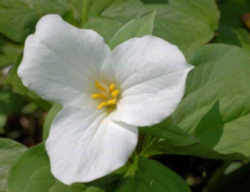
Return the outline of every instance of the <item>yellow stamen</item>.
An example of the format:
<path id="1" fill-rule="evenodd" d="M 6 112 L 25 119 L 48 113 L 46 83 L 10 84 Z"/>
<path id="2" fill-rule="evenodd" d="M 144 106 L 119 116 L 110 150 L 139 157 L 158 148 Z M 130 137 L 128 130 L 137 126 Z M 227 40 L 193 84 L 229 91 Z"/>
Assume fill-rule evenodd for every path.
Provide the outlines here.
<path id="1" fill-rule="evenodd" d="M 115 105 L 117 102 L 117 100 L 115 99 L 111 99 L 107 101 L 108 105 Z"/>
<path id="2" fill-rule="evenodd" d="M 99 104 L 98 103 L 97 109 L 99 109 L 99 110 L 105 107 L 108 112 L 112 111 L 115 107 L 117 103 L 119 94 L 120 94 L 120 90 L 118 88 L 117 90 L 116 84 L 112 83 L 106 86 L 106 84 L 102 84 L 102 82 L 95 81 L 95 87 L 98 89 L 96 93 L 91 94 L 91 98 L 93 99 L 97 99 Z"/>
<path id="3" fill-rule="evenodd" d="M 101 109 L 109 104 L 107 103 L 109 102 L 101 102 L 97 107 L 97 109 Z"/>
<path id="4" fill-rule="evenodd" d="M 96 80 L 95 85 L 99 90 L 106 92 L 106 88 L 97 81 Z"/>
<path id="5" fill-rule="evenodd" d="M 111 96 L 115 98 L 119 95 L 119 90 L 117 89 L 113 91 L 112 90 Z"/>
<path id="6" fill-rule="evenodd" d="M 103 94 L 92 94 L 91 97 L 93 99 L 107 99 L 107 97 Z"/>
<path id="7" fill-rule="evenodd" d="M 113 83 L 109 85 L 109 89 L 111 93 L 115 88 L 116 87 L 114 83 Z"/>

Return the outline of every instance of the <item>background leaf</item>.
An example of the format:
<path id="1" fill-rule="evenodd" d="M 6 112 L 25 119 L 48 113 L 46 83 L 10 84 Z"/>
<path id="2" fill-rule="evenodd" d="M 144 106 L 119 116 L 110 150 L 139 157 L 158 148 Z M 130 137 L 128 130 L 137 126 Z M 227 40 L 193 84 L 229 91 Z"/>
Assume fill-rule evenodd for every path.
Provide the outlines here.
<path id="1" fill-rule="evenodd" d="M 67 0 L 52 0 L 54 1 L 46 0 L 41 1 L 39 0 L 0 0 L 0 32 L 6 36 L 10 39 L 17 42 L 23 42 L 28 34 L 32 33 L 34 31 L 34 27 L 39 18 L 44 15 L 51 13 L 55 13 L 63 15 L 67 10 Z"/>
<path id="2" fill-rule="evenodd" d="M 134 175 L 129 178 L 125 179 L 121 184 L 116 190 L 118 192 L 139 191 L 137 192 L 164 192 L 168 191 L 181 192 L 186 192 L 190 191 L 186 183 L 176 174 L 172 171 L 166 167 L 155 161 L 142 158 L 140 158 L 137 163 L 137 169 Z"/>
<path id="3" fill-rule="evenodd" d="M 195 49 L 206 43 L 212 39 L 214 35 L 214 33 L 218 26 L 219 14 L 215 1 L 211 0 L 206 0 L 200 1 L 192 0 L 188 1 L 184 0 L 169 0 L 167 4 L 145 4 L 138 0 L 127 0 L 129 1 L 116 0 L 111 6 L 104 10 L 101 16 L 114 19 L 124 23 L 128 22 L 131 18 L 135 18 L 141 16 L 149 11 L 156 10 L 157 12 L 155 21 L 153 34 L 162 38 L 176 45 L 187 55 L 191 54 Z"/>
<path id="4" fill-rule="evenodd" d="M 216 152 L 225 155 L 237 153 L 247 156 L 250 156 L 249 148 L 250 144 L 249 135 L 249 113 L 250 109 L 249 102 L 250 94 L 249 90 L 250 64 L 250 56 L 243 50 L 234 46 L 220 45 L 219 44 L 206 46 L 198 50 L 193 56 L 190 62 L 196 66 L 196 67 L 190 74 L 187 84 L 186 96 L 179 106 L 173 117 L 180 128 L 190 134 L 198 136 L 202 141 L 206 145 Z M 212 146 L 207 142 L 211 142 L 211 137 L 217 138 L 214 141 Z M 199 129 L 205 129 L 205 132 L 199 131 Z M 217 102 L 217 107 L 213 109 L 215 106 Z"/>
<path id="5" fill-rule="evenodd" d="M 3 67 L 14 64 L 17 62 L 19 56 L 21 55 L 22 51 L 22 45 L 16 44 L 8 40 L 2 36 L 0 34 L 0 68 Z"/>
<path id="6" fill-rule="evenodd" d="M 24 192 L 30 184 L 33 175 L 37 173 L 41 168 L 46 167 L 50 164 L 49 163 L 47 155 L 44 149 L 44 146 L 45 145 L 41 144 L 32 148 L 31 148 L 23 154 L 11 169 L 9 174 L 8 183 L 8 191 L 13 192 Z"/>
<path id="7" fill-rule="evenodd" d="M 145 35 L 149 35 L 152 34 L 154 26 L 154 21 L 156 13 L 155 11 L 153 12 L 141 17 L 141 18 L 131 20 L 118 30 L 111 39 L 108 44 L 109 44 L 111 48 L 113 48 L 119 44 L 131 38 L 137 37 L 141 37 Z"/>
<path id="8" fill-rule="evenodd" d="M 0 160 L 0 192 L 7 192 L 7 180 L 9 173 L 10 168 L 13 166 L 19 157 L 23 154 L 26 149 L 26 147 L 21 144 L 9 139 L 0 138 L 0 155 L 1 153 Z"/>

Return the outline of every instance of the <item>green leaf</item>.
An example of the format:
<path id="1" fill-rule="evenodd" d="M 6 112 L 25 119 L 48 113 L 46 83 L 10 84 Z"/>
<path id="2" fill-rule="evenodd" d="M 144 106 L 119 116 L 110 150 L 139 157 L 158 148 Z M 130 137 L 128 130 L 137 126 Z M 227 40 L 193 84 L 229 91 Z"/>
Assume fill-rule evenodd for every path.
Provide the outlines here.
<path id="1" fill-rule="evenodd" d="M 113 1 L 114 0 L 71 0 L 69 4 L 69 8 L 70 10 L 64 17 L 66 20 L 76 26 L 81 27 L 85 25 L 89 19 L 99 16 L 104 9 L 110 5 Z"/>
<path id="2" fill-rule="evenodd" d="M 106 42 L 109 42 L 110 40 L 116 32 L 122 25 L 122 23 L 118 21 L 112 19 L 100 17 L 91 17 L 93 18 L 89 18 L 88 22 L 84 25 L 84 28 L 95 30 L 97 32 L 104 38 Z"/>
<path id="3" fill-rule="evenodd" d="M 13 64 L 15 64 L 17 61 L 19 56 L 21 55 L 22 51 L 22 46 L 18 44 L 16 44 L 4 38 L 0 35 L 0 68 L 3 67 Z"/>
<path id="4" fill-rule="evenodd" d="M 34 172 L 30 178 L 28 185 L 26 186 L 24 191 L 27 192 L 49 192 L 49 188 L 57 181 L 55 179 L 50 172 L 50 166 L 46 166 L 39 168 Z"/>
<path id="5" fill-rule="evenodd" d="M 156 125 L 150 127 L 140 128 L 141 133 L 148 135 L 151 135 L 161 139 L 162 141 L 163 139 L 165 140 L 170 144 L 178 146 L 182 146 L 194 144 L 199 142 L 199 139 L 195 138 L 195 137 L 190 135 L 186 133 L 175 124 L 174 124 L 172 119 L 170 118 L 168 118 L 168 119 Z"/>
<path id="6" fill-rule="evenodd" d="M 0 160 L 0 192 L 7 192 L 7 180 L 9 173 L 10 168 L 13 166 L 19 157 L 23 154 L 26 149 L 26 147 L 12 140 L 8 139 L 0 138 L 0 155 L 1 153 Z"/>
<path id="7" fill-rule="evenodd" d="M 58 181 L 49 189 L 49 192 L 104 192 L 103 190 L 97 187 L 92 186 L 88 187 L 86 185 L 78 183 L 76 184 L 74 184 L 70 186 L 65 185 Z"/>
<path id="8" fill-rule="evenodd" d="M 97 187 L 90 186 L 86 186 L 83 184 L 76 184 L 69 186 L 63 184 L 55 179 L 51 173 L 50 168 L 49 160 L 47 155 L 43 144 L 39 145 L 31 148 L 27 151 L 22 154 L 21 156 L 15 163 L 12 167 L 9 173 L 8 182 L 8 191 L 13 192 L 81 192 L 90 192 L 94 191 L 99 192 L 103 192 Z M 1 144 L 0 146 L 0 152 L 1 150 Z M 0 160 L 1 163 L 1 157 Z"/>
<path id="9" fill-rule="evenodd" d="M 249 85 L 250 77 L 250 55 L 241 49 L 233 46 L 216 44 L 203 47 L 196 52 L 191 59 L 191 63 L 195 65 L 195 69 L 191 72 L 187 82 L 186 96 L 182 101 L 177 110 L 173 116 L 179 127 L 185 131 L 185 132 L 199 137 L 202 144 L 204 144 L 216 153 L 223 155 L 240 154 L 246 157 L 250 155 L 249 146 L 250 148 L 250 131 L 249 127 L 250 119 L 250 101 L 249 103 L 250 93 Z M 195 151 L 199 155 L 205 152 L 203 151 Z M 187 154 L 190 151 L 182 151 Z M 209 153 L 206 157 L 211 157 Z"/>
<path id="10" fill-rule="evenodd" d="M 54 13 L 62 15 L 68 10 L 67 5 L 67 0 L 42 0 L 44 1 L 36 0 L 0 0 L 0 33 L 5 35 L 12 40 L 18 42 L 23 42 L 27 35 L 34 31 L 34 27 L 39 18 L 44 15 L 51 13 Z"/>
<path id="11" fill-rule="evenodd" d="M 219 110 L 219 102 L 216 102 L 203 118 L 200 121 L 195 130 L 194 134 L 198 139 L 199 137 L 200 142 L 208 147 L 212 148 L 214 146 L 218 143 L 223 133 L 223 123 L 221 115 Z"/>
<path id="12" fill-rule="evenodd" d="M 97 16 L 101 14 L 104 9 L 111 5 L 114 0 L 94 0 L 94 1 L 92 0 L 91 3 L 91 5 L 89 11 L 89 16 Z"/>
<path id="13" fill-rule="evenodd" d="M 58 181 L 57 180 L 51 188 L 50 186 L 49 192 L 85 192 L 86 187 L 84 186 L 86 185 L 80 184 L 74 184 L 70 186 L 65 185 Z"/>
<path id="14" fill-rule="evenodd" d="M 119 44 L 131 38 L 137 37 L 141 37 L 145 35 L 149 35 L 152 34 L 154 25 L 154 21 L 156 13 L 154 10 L 153 12 L 141 17 L 140 18 L 131 20 L 118 30 L 111 39 L 108 44 L 109 44 L 111 48 L 113 48 Z"/>
<path id="15" fill-rule="evenodd" d="M 169 0 L 167 4 L 144 4 L 139 0 L 117 1 L 108 8 L 101 15 L 116 20 L 124 23 L 134 18 L 141 16 L 149 11 L 156 10 L 157 12 L 156 19 L 155 19 L 153 35 L 158 36 L 176 45 L 188 56 L 197 48 L 210 41 L 213 37 L 218 25 L 219 13 L 215 1 L 211 0 L 201 0 L 203 1 L 191 0 L 188 1 L 184 0 Z"/>
<path id="16" fill-rule="evenodd" d="M 61 105 L 57 104 L 54 104 L 51 108 L 46 117 L 43 127 L 43 140 L 46 140 L 49 134 L 49 132 L 51 124 L 53 121 L 58 112 L 62 109 Z"/>
<path id="17" fill-rule="evenodd" d="M 201 0 L 203 1 L 191 0 L 188 1 L 184 0 L 169 0 L 169 7 L 162 10 L 156 18 L 155 29 L 153 34 L 169 41 L 177 45 L 188 57 L 196 49 L 200 47 L 204 44 L 210 41 L 214 36 L 215 31 L 217 30 L 219 18 L 219 12 L 217 8 L 216 4 L 214 0 Z"/>
<path id="18" fill-rule="evenodd" d="M 22 154 L 22 155 L 11 169 L 9 173 L 8 182 L 8 191 L 15 192 L 25 192 L 26 189 L 29 189 L 30 185 L 36 181 L 33 181 L 35 176 L 35 180 L 39 177 L 42 178 L 39 176 L 39 172 L 44 170 L 40 170 L 41 168 L 48 167 L 49 165 L 49 161 L 46 153 L 44 149 L 44 145 L 40 143 L 40 145 L 30 148 L 29 150 Z"/>
<path id="19" fill-rule="evenodd" d="M 164 192 L 168 191 L 179 192 L 188 192 L 190 191 L 187 185 L 181 177 L 180 177 L 175 173 L 166 167 L 157 162 L 156 161 L 143 158 L 140 158 L 137 163 L 138 163 L 137 167 L 138 166 L 134 176 L 131 176 L 123 181 L 119 187 L 114 191 L 119 192 L 126 192 L 130 191 L 147 192 Z"/>

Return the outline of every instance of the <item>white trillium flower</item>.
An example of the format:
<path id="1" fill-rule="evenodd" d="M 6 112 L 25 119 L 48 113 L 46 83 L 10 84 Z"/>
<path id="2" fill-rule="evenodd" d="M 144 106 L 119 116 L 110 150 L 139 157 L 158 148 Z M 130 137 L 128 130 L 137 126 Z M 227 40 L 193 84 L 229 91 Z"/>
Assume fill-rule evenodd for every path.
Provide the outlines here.
<path id="1" fill-rule="evenodd" d="M 45 99 L 61 104 L 63 108 L 53 121 L 46 144 L 46 149 L 49 156 L 53 175 L 65 184 L 71 184 L 77 182 L 88 182 L 108 174 L 124 165 L 135 148 L 138 140 L 138 126 L 150 126 L 160 122 L 174 111 L 183 96 L 187 74 L 193 68 L 186 61 L 180 50 L 175 46 L 162 39 L 150 35 L 139 38 L 133 38 L 121 44 L 111 51 L 101 36 L 92 30 L 79 29 L 63 21 L 59 15 L 46 15 L 38 22 L 35 34 L 29 36 L 25 42 L 24 55 L 18 73 L 25 85 L 36 92 Z"/>

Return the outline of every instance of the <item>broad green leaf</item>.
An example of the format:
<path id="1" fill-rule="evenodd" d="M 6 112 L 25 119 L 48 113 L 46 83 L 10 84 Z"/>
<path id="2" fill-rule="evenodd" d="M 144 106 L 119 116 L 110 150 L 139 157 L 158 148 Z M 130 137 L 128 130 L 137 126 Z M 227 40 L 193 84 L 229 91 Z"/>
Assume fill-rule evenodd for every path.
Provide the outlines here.
<path id="1" fill-rule="evenodd" d="M 117 0 L 108 8 L 102 13 L 102 16 L 109 17 L 124 23 L 132 19 L 142 15 L 146 13 L 151 10 L 156 10 L 157 12 L 156 19 L 155 19 L 153 35 L 158 36 L 172 43 L 177 45 L 186 55 L 190 55 L 195 49 L 206 43 L 212 39 L 217 28 L 218 24 L 219 17 L 219 13 L 216 4 L 214 0 L 201 0 L 203 1 L 191 0 L 188 1 L 184 0 L 169 0 L 167 4 L 145 4 L 138 0 L 131 0 L 125 1 Z"/>
<path id="2" fill-rule="evenodd" d="M 47 110 L 49 109 L 50 105 L 51 104 L 42 99 L 36 94 L 32 91 L 25 87 L 22 82 L 17 73 L 18 65 L 19 67 L 20 62 L 19 62 L 21 58 L 19 58 L 19 61 L 14 64 L 8 74 L 7 80 L 7 84 L 11 85 L 14 91 L 15 92 L 19 94 L 24 95 L 30 98 L 39 105 L 42 109 Z"/>
<path id="3" fill-rule="evenodd" d="M 40 145 L 30 148 L 29 150 L 22 154 L 22 155 L 11 169 L 9 173 L 8 182 L 8 191 L 13 192 L 25 192 L 25 190 L 29 188 L 32 182 L 37 182 L 35 181 L 31 181 L 35 178 L 40 177 L 39 172 L 41 168 L 50 166 L 49 165 L 49 161 L 46 153 L 44 149 L 44 145 L 40 143 Z M 33 174 L 38 174 L 39 175 L 38 176 L 37 176 Z"/>
<path id="4" fill-rule="evenodd" d="M 168 3 L 168 0 L 142 0 L 143 3 L 155 4 L 156 3 Z"/>
<path id="5" fill-rule="evenodd" d="M 92 0 L 91 3 L 91 5 L 89 11 L 89 16 L 97 16 L 101 14 L 103 10 L 111 5 L 114 0 Z"/>
<path id="6" fill-rule="evenodd" d="M 200 47 L 204 44 L 210 41 L 214 36 L 215 31 L 217 30 L 219 17 L 219 12 L 217 8 L 216 4 L 214 0 L 199 0 L 201 1 L 193 0 L 169 0 L 169 7 L 160 11 L 156 18 L 155 29 L 153 34 L 169 41 L 178 46 L 184 52 L 186 56 L 189 56 L 195 49 Z"/>
<path id="7" fill-rule="evenodd" d="M 195 130 L 194 134 L 200 141 L 200 143 L 206 146 L 211 148 L 218 143 L 223 133 L 223 126 L 224 126 L 220 112 L 219 106 L 219 102 L 216 102 L 203 118 L 200 121 Z"/>
<path id="8" fill-rule="evenodd" d="M 205 145 L 215 152 L 223 155 L 240 154 L 246 156 L 250 156 L 250 131 L 249 127 L 250 121 L 250 101 L 249 103 L 250 93 L 249 85 L 250 77 L 250 57 L 248 53 L 237 47 L 218 44 L 203 47 L 196 52 L 191 59 L 191 63 L 195 65 L 195 69 L 191 72 L 187 82 L 187 88 L 185 97 L 179 106 L 173 117 L 181 129 L 182 129 L 187 133 L 200 137 L 201 143 Z M 200 154 L 204 153 L 204 151 L 196 151 Z M 210 158 L 210 153 L 206 155 Z M 188 154 L 188 151 L 182 151 Z"/>
<path id="9" fill-rule="evenodd" d="M 86 192 L 85 189 L 86 189 L 85 185 L 81 184 L 74 184 L 70 186 L 65 185 L 62 183 L 58 181 L 57 180 L 51 188 L 50 186 L 49 192 Z"/>
<path id="10" fill-rule="evenodd" d="M 21 55 L 22 51 L 22 46 L 18 44 L 16 44 L 4 38 L 0 35 L 0 68 L 3 67 L 16 63 L 19 56 Z"/>
<path id="11" fill-rule="evenodd" d="M 119 29 L 114 35 L 109 42 L 110 47 L 113 48 L 119 44 L 131 38 L 137 37 L 141 37 L 145 35 L 149 35 L 152 34 L 154 26 L 154 21 L 156 13 L 155 11 L 139 18 L 131 20 Z"/>
<path id="12" fill-rule="evenodd" d="M 82 27 L 87 23 L 87 21 L 93 17 L 96 17 L 100 15 L 102 11 L 110 5 L 113 1 L 114 0 L 71 0 L 69 4 L 69 9 L 72 10 L 66 13 L 68 14 L 64 15 L 64 17 L 67 21 L 77 26 Z M 92 23 L 91 26 L 93 26 Z"/>
<path id="13" fill-rule="evenodd" d="M 43 140 L 46 140 L 49 134 L 49 132 L 51 124 L 55 117 L 58 112 L 62 109 L 61 105 L 57 104 L 54 104 L 51 108 L 46 117 L 43 127 Z"/>
<path id="14" fill-rule="evenodd" d="M 84 28 L 95 30 L 97 32 L 104 38 L 106 42 L 110 42 L 109 41 L 122 25 L 122 23 L 113 19 L 106 18 L 102 17 L 91 17 L 93 18 L 89 18 L 88 22 L 84 25 Z"/>
<path id="15" fill-rule="evenodd" d="M 0 192 L 7 192 L 7 180 L 9 173 L 10 168 L 14 165 L 18 158 L 23 154 L 26 149 L 26 147 L 12 140 L 8 139 L 0 138 L 0 171 Z"/>
<path id="16" fill-rule="evenodd" d="M 197 155 L 206 157 L 208 156 L 213 157 L 217 157 L 226 158 L 222 155 L 220 155 L 211 149 L 218 141 L 222 133 L 223 123 L 219 111 L 219 104 L 215 103 L 205 116 L 201 119 L 193 135 L 183 130 L 170 118 L 157 125 L 151 127 L 140 129 L 144 134 L 149 135 L 155 136 L 151 142 L 151 140 L 147 141 L 143 149 L 142 155 L 149 156 L 166 152 L 172 154 L 184 154 Z M 239 158 L 238 157 L 231 156 L 231 158 Z M 211 122 L 213 123 L 211 127 Z M 213 134 L 209 133 L 213 132 Z"/>
<path id="17" fill-rule="evenodd" d="M 77 183 L 79 184 L 74 184 L 70 186 L 65 185 L 58 181 L 49 189 L 49 192 L 104 192 L 103 190 L 97 187 L 91 186 L 89 187 L 83 184 Z"/>
<path id="18" fill-rule="evenodd" d="M 34 172 L 30 178 L 28 185 L 25 187 L 24 192 L 49 192 L 49 188 L 53 186 L 53 185 L 56 181 L 55 179 L 50 172 L 50 165 L 39 168 Z"/>
<path id="19" fill-rule="evenodd" d="M 187 185 L 181 177 L 180 177 L 175 173 L 166 167 L 157 162 L 156 161 L 143 158 L 139 158 L 137 166 L 138 166 L 134 176 L 131 176 L 124 180 L 121 184 L 115 191 L 118 192 L 139 191 L 137 192 L 164 192 L 168 191 L 179 192 L 188 192 L 190 191 Z"/>
<path id="20" fill-rule="evenodd" d="M 186 133 L 176 125 L 174 124 L 172 119 L 170 118 L 168 118 L 168 119 L 156 125 L 150 127 L 140 128 L 140 132 L 144 134 L 154 136 L 158 138 L 158 139 L 165 140 L 170 144 L 177 146 L 182 146 L 194 144 L 200 142 L 199 139 Z"/>
<path id="21" fill-rule="evenodd" d="M 47 155 L 43 144 L 39 145 L 31 148 L 27 151 L 22 154 L 21 156 L 15 163 L 12 167 L 9 173 L 8 182 L 8 191 L 11 192 L 103 192 L 97 187 L 90 186 L 86 186 L 83 184 L 74 184 L 70 186 L 65 185 L 55 179 L 51 173 L 50 168 L 49 160 Z M 1 144 L 0 146 L 0 152 L 1 150 Z M 1 162 L 1 157 L 0 160 Z"/>
<path id="22" fill-rule="evenodd" d="M 27 35 L 34 31 L 34 27 L 39 18 L 45 14 L 54 13 L 63 15 L 68 9 L 66 0 L 42 0 L 44 1 L 36 0 L 0 0 L 0 33 L 5 35 L 12 40 L 18 42 L 23 42 Z"/>

